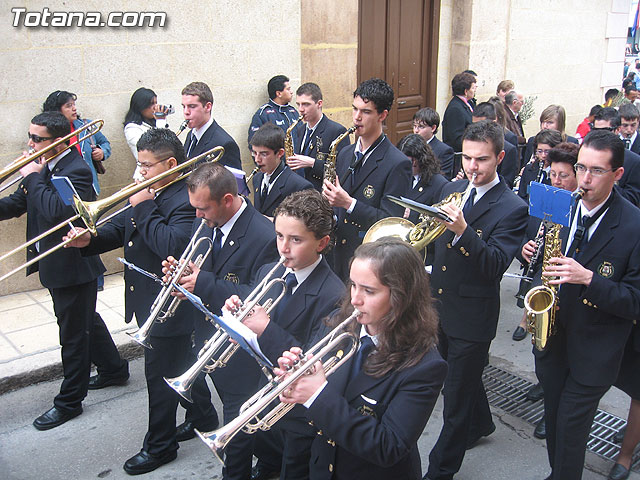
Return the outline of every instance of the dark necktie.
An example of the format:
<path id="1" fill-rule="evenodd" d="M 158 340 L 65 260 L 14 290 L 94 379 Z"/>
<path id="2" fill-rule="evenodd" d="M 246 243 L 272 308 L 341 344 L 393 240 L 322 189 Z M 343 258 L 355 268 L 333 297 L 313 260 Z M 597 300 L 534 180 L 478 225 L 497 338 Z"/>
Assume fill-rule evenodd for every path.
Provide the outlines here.
<path id="1" fill-rule="evenodd" d="M 311 141 L 311 137 L 312 133 L 311 129 L 307 126 L 305 136 L 303 148 L 301 149 L 301 153 L 304 155 L 308 155 L 309 153 Z"/>
<path id="2" fill-rule="evenodd" d="M 473 207 L 476 194 L 476 189 L 474 186 L 470 191 L 469 197 L 468 198 L 463 208 L 463 215 L 467 215 L 468 211 Z"/>
<path id="3" fill-rule="evenodd" d="M 352 364 L 350 375 L 350 379 L 353 379 L 362 369 L 364 362 L 368 356 L 373 350 L 375 346 L 371 337 L 367 335 L 360 339 L 360 346 L 355 356 L 354 360 Z"/>
<path id="4" fill-rule="evenodd" d="M 263 184 L 261 192 L 261 202 L 263 205 L 265 201 L 268 194 L 268 188 L 269 182 L 267 181 L 268 182 L 263 182 Z"/>
<path id="5" fill-rule="evenodd" d="M 216 227 L 215 230 L 215 234 L 213 239 L 212 252 L 212 257 L 214 261 L 217 259 L 218 253 L 221 249 L 222 243 L 221 243 L 223 235 L 223 234 L 220 228 Z"/>
<path id="6" fill-rule="evenodd" d="M 293 290 L 297 284 L 297 279 L 294 273 L 290 271 L 285 277 L 286 290 L 285 294 L 278 304 L 275 311 L 276 315 L 276 318 L 280 318 L 291 298 L 293 294 Z"/>
<path id="7" fill-rule="evenodd" d="M 592 220 L 592 217 L 588 217 L 586 214 L 582 216 L 578 217 L 577 222 L 576 231 L 575 229 L 574 237 L 568 252 L 566 256 L 576 258 L 579 254 L 582 246 L 588 244 L 588 230 L 595 220 Z"/>
<path id="8" fill-rule="evenodd" d="M 347 180 L 347 184 L 346 189 L 350 193 L 355 185 L 355 179 L 356 175 L 360 168 L 364 154 L 361 152 L 356 151 L 354 154 L 354 158 L 349 168 L 350 175 Z"/>
<path id="9" fill-rule="evenodd" d="M 631 143 L 630 138 L 624 138 L 623 140 L 625 145 L 625 149 L 630 149 L 631 145 Z"/>
<path id="10" fill-rule="evenodd" d="M 190 156 L 193 149 L 194 149 L 198 142 L 198 140 L 194 133 L 192 131 L 192 135 L 190 145 L 188 149 L 187 156 L 188 157 Z"/>

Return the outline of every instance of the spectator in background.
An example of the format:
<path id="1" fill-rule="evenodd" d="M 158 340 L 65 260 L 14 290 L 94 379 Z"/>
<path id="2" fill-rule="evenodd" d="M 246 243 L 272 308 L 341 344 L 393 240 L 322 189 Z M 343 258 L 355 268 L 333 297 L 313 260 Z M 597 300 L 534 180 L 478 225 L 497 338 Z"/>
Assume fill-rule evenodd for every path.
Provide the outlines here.
<path id="1" fill-rule="evenodd" d="M 504 100 L 506 95 L 513 90 L 514 90 L 515 86 L 514 82 L 511 80 L 502 80 L 498 85 L 496 90 L 496 94 L 503 102 Z"/>
<path id="2" fill-rule="evenodd" d="M 577 139 L 566 134 L 565 130 L 566 122 L 566 110 L 560 105 L 550 105 L 544 109 L 540 115 L 540 130 L 557 130 L 561 135 L 561 141 L 565 141 L 577 144 L 579 143 Z M 525 151 L 525 161 L 529 162 L 534 153 L 534 138 L 533 136 L 528 139 Z"/>
<path id="3" fill-rule="evenodd" d="M 454 76 L 451 83 L 453 96 L 448 105 L 445 111 L 443 119 L 443 141 L 451 147 L 456 152 L 460 152 L 462 147 L 462 136 L 467 126 L 472 123 L 472 114 L 473 108 L 469 101 L 474 98 L 477 86 L 475 77 L 468 73 L 463 72 Z"/>
<path id="4" fill-rule="evenodd" d="M 576 136 L 577 140 L 581 143 L 582 139 L 590 132 L 593 127 L 593 123 L 595 116 L 603 107 L 600 105 L 594 105 L 591 109 L 588 116 L 578 125 L 576 132 Z"/>
<path id="5" fill-rule="evenodd" d="M 613 88 L 606 91 L 605 96 L 605 101 L 603 105 L 601 106 L 605 107 L 612 106 L 613 103 L 615 99 L 620 93 L 621 92 L 617 89 Z"/>

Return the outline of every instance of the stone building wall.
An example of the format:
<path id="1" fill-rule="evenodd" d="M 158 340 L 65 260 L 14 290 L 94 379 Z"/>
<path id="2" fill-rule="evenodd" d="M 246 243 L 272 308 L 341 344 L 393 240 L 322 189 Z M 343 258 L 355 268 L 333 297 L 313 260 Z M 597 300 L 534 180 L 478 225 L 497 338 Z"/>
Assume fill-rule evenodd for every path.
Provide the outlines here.
<path id="1" fill-rule="evenodd" d="M 136 2 L 117 1 L 53 2 L 17 0 L 10 5 L 32 12 L 48 7 L 50 11 L 92 11 L 106 13 L 113 11 L 165 11 L 168 17 L 164 27 L 146 28 L 75 27 L 65 28 L 12 26 L 15 17 L 10 8 L 0 9 L 0 55 L 2 67 L 0 72 L 0 127 L 3 137 L 0 166 L 19 156 L 25 146 L 29 120 L 40 111 L 42 103 L 50 92 L 60 89 L 77 93 L 77 109 L 83 117 L 105 119 L 103 131 L 112 144 L 112 156 L 106 163 L 107 173 L 100 178 L 104 197 L 128 183 L 135 167 L 133 157 L 124 139 L 122 124 L 132 92 L 143 85 L 157 92 L 159 102 L 176 106 L 176 114 L 169 117 L 170 127 L 176 130 L 182 119 L 180 90 L 189 82 L 198 80 L 208 83 L 214 94 L 213 116 L 239 143 L 246 169 L 250 169 L 251 159 L 247 146 L 247 129 L 253 112 L 267 100 L 266 83 L 271 76 L 282 73 L 289 76 L 294 87 L 300 84 L 301 73 L 300 50 L 300 2 L 296 0 L 222 0 L 190 3 L 151 0 Z M 21 218 L 0 224 L 0 251 L 4 252 L 24 241 L 25 221 Z M 40 287 L 36 274 L 27 279 L 20 273 L 0 285 L 0 295 Z M 119 252 L 103 256 L 111 272 L 121 267 L 115 260 Z M 1 273 L 25 260 L 19 253 L 15 259 L 0 265 Z"/>

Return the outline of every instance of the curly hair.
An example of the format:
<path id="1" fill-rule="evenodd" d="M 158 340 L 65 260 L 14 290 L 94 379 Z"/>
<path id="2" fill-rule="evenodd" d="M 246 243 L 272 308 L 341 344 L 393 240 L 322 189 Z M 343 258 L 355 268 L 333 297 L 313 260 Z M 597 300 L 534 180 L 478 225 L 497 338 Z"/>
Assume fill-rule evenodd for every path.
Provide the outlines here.
<path id="1" fill-rule="evenodd" d="M 437 345 L 438 327 L 438 317 L 431 294 L 429 278 L 425 270 L 422 258 L 408 243 L 393 237 L 384 237 L 374 242 L 362 244 L 356 250 L 351 262 L 356 259 L 369 261 L 379 282 L 390 289 L 390 310 L 380 321 L 380 331 L 377 336 L 377 349 L 365 360 L 364 369 L 366 374 L 379 378 L 392 371 L 404 369 L 416 365 L 425 354 Z M 334 327 L 353 312 L 350 289 L 347 289 L 347 293 L 337 314 L 327 322 Z M 349 330 L 357 335 L 362 325 L 354 322 Z"/>
<path id="2" fill-rule="evenodd" d="M 426 142 L 422 136 L 418 134 L 409 134 L 402 138 L 397 144 L 397 148 L 408 157 L 415 160 L 418 165 L 420 177 L 420 183 L 425 186 L 429 185 L 433 176 L 441 172 L 440 163 L 433 152 L 431 148 Z"/>

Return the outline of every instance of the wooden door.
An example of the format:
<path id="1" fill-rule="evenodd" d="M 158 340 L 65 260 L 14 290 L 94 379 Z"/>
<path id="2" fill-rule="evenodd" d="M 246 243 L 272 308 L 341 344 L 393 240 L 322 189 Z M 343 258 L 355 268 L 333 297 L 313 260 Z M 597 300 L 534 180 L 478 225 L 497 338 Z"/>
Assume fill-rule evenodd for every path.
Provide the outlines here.
<path id="1" fill-rule="evenodd" d="M 386 121 L 385 130 L 390 139 L 394 144 L 405 135 L 412 132 L 412 118 L 416 111 L 425 106 L 435 107 L 436 95 L 438 30 L 439 20 L 439 0 L 360 0 L 359 7 L 358 83 L 373 77 L 382 78 L 392 86 L 395 94 L 395 102 Z"/>

